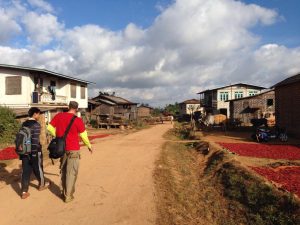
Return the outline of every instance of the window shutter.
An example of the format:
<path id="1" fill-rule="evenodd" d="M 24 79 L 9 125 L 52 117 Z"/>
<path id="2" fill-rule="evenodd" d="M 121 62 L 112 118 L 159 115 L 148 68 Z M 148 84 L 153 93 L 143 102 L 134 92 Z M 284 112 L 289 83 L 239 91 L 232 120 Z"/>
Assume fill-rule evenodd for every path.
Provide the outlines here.
<path id="1" fill-rule="evenodd" d="M 5 80 L 6 95 L 21 95 L 22 93 L 22 77 L 20 76 L 13 76 L 9 77 L 6 77 Z"/>
<path id="2" fill-rule="evenodd" d="M 76 98 L 76 84 L 71 84 L 71 98 Z"/>
<path id="3" fill-rule="evenodd" d="M 81 99 L 85 99 L 86 98 L 86 94 L 84 93 L 86 93 L 86 89 L 85 86 L 81 86 Z"/>

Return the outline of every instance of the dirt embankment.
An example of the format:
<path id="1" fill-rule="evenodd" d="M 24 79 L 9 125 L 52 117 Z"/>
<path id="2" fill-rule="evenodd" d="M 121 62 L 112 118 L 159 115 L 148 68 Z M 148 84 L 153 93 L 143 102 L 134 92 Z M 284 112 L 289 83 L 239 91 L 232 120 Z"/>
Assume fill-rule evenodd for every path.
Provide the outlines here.
<path id="1" fill-rule="evenodd" d="M 160 225 L 175 225 L 179 224 L 196 225 L 206 224 L 215 225 L 271 225 L 275 224 L 286 225 L 295 225 L 300 224 L 300 203 L 293 196 L 285 192 L 278 190 L 238 162 L 233 156 L 216 145 L 197 141 L 193 143 L 188 143 L 176 142 L 173 139 L 166 144 L 157 163 L 155 174 L 156 185 L 158 200 L 158 219 L 157 223 Z"/>

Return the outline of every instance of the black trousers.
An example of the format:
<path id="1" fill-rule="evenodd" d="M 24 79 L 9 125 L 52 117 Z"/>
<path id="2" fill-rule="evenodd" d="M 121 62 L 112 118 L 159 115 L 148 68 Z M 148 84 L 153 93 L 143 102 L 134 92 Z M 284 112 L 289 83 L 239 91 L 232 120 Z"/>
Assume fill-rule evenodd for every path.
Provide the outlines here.
<path id="1" fill-rule="evenodd" d="M 43 167 L 43 157 L 42 152 L 39 152 L 31 154 L 28 156 L 23 156 L 21 157 L 22 163 L 22 171 L 21 188 L 22 192 L 28 192 L 29 187 L 30 179 L 32 172 L 33 172 L 39 183 L 39 186 L 41 186 L 45 185 L 45 181 Z"/>

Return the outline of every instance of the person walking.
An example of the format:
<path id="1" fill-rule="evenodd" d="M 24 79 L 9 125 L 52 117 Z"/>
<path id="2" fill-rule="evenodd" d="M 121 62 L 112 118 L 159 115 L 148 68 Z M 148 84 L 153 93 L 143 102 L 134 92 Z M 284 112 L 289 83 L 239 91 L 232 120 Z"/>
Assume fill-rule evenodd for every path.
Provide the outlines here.
<path id="1" fill-rule="evenodd" d="M 174 120 L 174 119 L 173 115 L 170 115 L 170 121 L 172 125 Z"/>
<path id="2" fill-rule="evenodd" d="M 40 142 L 40 137 L 41 127 L 38 121 L 41 112 L 39 108 L 35 107 L 31 107 L 28 112 L 29 119 L 22 124 L 22 127 L 26 127 L 30 128 L 31 138 L 31 153 L 24 155 L 20 155 L 20 159 L 22 162 L 22 167 L 21 190 L 21 198 L 24 199 L 28 198 L 30 195 L 28 191 L 29 189 L 30 178 L 32 173 L 33 172 L 39 183 L 38 191 L 41 191 L 47 189 L 51 183 L 45 181 L 43 166 L 43 157 L 42 150 Z"/>
<path id="3" fill-rule="evenodd" d="M 87 132 L 84 124 L 81 118 L 76 117 L 78 109 L 78 103 L 74 101 L 70 101 L 69 106 L 68 112 L 59 113 L 54 117 L 50 123 L 47 128 L 51 135 L 54 136 L 62 137 L 66 130 L 72 119 L 74 119 L 73 123 L 66 138 L 66 144 L 65 155 L 61 159 L 60 170 L 61 168 L 61 180 L 62 196 L 66 203 L 70 202 L 74 199 L 75 185 L 77 179 L 79 167 L 80 153 L 80 143 L 79 136 L 80 136 L 85 145 L 86 145 L 91 153 L 93 152 L 92 147 L 88 138 Z"/>

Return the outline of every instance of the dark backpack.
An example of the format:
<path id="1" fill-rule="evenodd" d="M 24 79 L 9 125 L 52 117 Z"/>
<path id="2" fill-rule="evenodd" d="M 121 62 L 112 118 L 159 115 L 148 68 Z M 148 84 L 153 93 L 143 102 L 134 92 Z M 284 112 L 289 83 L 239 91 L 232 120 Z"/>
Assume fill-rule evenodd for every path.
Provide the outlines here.
<path id="1" fill-rule="evenodd" d="M 31 153 L 31 131 L 29 127 L 25 127 L 20 128 L 19 132 L 16 135 L 15 142 L 15 146 L 16 146 L 15 150 L 18 155 L 27 155 Z"/>
<path id="2" fill-rule="evenodd" d="M 73 123 L 77 116 L 74 115 L 71 120 L 65 132 L 63 137 L 57 137 L 53 138 L 48 147 L 49 154 L 49 158 L 53 159 L 57 159 L 62 157 L 65 154 L 66 138 L 68 134 Z"/>

